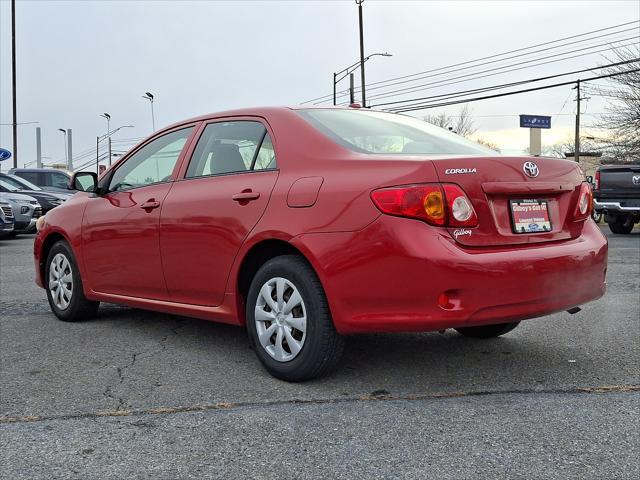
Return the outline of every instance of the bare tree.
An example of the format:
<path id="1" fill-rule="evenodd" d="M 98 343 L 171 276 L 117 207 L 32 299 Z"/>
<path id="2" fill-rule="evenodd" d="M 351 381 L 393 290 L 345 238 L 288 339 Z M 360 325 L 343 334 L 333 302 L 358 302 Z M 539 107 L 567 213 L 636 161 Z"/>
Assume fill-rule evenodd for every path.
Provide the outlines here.
<path id="1" fill-rule="evenodd" d="M 454 132 L 464 137 L 468 137 L 475 133 L 477 130 L 471 115 L 472 111 L 468 105 L 464 105 L 459 111 L 458 115 L 450 116 L 443 112 L 436 115 L 428 115 L 424 117 L 424 121 L 449 130 Z"/>
<path id="2" fill-rule="evenodd" d="M 606 112 L 602 116 L 600 120 L 595 126 L 609 132 L 608 137 L 601 139 L 609 156 L 616 157 L 622 160 L 637 162 L 640 158 L 640 72 L 636 71 L 632 73 L 626 73 L 610 78 L 613 85 L 609 87 L 591 86 L 587 83 L 590 92 L 607 98 L 608 104 L 605 108 Z M 633 47 L 618 48 L 614 50 L 613 58 L 606 58 L 610 63 L 640 59 L 640 46 L 632 46 Z M 606 73 L 615 73 L 626 72 L 640 67 L 640 60 L 630 63 L 605 69 Z"/>

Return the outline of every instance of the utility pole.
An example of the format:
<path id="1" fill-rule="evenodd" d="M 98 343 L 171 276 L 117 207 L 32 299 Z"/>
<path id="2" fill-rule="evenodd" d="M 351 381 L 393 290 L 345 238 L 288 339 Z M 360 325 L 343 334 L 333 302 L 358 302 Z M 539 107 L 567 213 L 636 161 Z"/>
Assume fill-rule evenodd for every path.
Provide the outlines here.
<path id="1" fill-rule="evenodd" d="M 16 87 L 16 50 L 15 27 L 15 0 L 11 0 L 11 17 L 12 39 L 12 103 L 13 125 L 12 137 L 13 145 L 13 167 L 17 169 L 18 163 L 18 155 L 17 132 L 17 110 Z"/>
<path id="2" fill-rule="evenodd" d="M 336 74 L 334 71 L 333 76 L 333 105 L 336 106 Z"/>
<path id="3" fill-rule="evenodd" d="M 355 103 L 354 83 L 354 74 L 352 73 L 350 73 L 350 87 L 349 91 L 350 97 L 350 105 L 354 103 Z"/>
<path id="4" fill-rule="evenodd" d="M 364 51 L 363 28 L 363 21 L 362 4 L 364 0 L 355 0 L 358 5 L 359 15 L 359 26 L 360 48 L 360 58 L 361 80 L 361 84 L 362 106 L 364 108 L 366 107 L 365 84 L 365 64 Z"/>
<path id="5" fill-rule="evenodd" d="M 112 162 L 112 140 L 110 136 L 108 138 L 108 165 L 111 166 Z"/>
<path id="6" fill-rule="evenodd" d="M 575 131 L 574 161 L 579 162 L 580 154 L 580 107 L 581 109 L 580 103 L 581 99 L 580 92 L 580 81 L 578 78 L 575 88 L 577 92 L 576 102 L 577 102 L 576 108 Z"/>
<path id="7" fill-rule="evenodd" d="M 68 149 L 67 150 L 67 169 L 71 171 L 73 170 L 72 149 L 72 129 L 67 129 L 67 133 L 66 137 Z"/>
<path id="8" fill-rule="evenodd" d="M 100 138 L 98 135 L 96 138 L 96 172 L 99 176 L 100 173 L 99 168 L 99 144 Z"/>
<path id="9" fill-rule="evenodd" d="M 36 164 L 37 168 L 42 168 L 42 160 L 41 139 L 41 127 L 36 127 Z"/>

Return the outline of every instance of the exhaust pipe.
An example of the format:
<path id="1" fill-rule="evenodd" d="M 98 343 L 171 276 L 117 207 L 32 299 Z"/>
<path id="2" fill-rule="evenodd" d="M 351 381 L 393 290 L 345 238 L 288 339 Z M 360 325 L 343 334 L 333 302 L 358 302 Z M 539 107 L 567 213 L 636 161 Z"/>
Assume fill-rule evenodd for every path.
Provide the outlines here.
<path id="1" fill-rule="evenodd" d="M 574 307 L 565 311 L 568 313 L 573 315 L 581 311 L 581 308 L 579 307 Z"/>

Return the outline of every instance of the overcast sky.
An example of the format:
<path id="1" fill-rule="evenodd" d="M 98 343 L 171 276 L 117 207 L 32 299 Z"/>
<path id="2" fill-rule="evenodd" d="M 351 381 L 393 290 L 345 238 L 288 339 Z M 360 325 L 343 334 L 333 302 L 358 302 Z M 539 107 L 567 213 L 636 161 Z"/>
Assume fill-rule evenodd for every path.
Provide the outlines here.
<path id="1" fill-rule="evenodd" d="M 331 92 L 332 73 L 359 60 L 357 8 L 353 0 L 335 2 L 323 1 L 228 2 L 70 1 L 17 1 L 17 46 L 18 122 L 38 122 L 42 130 L 45 164 L 64 159 L 63 137 L 57 128 L 73 128 L 75 156 L 94 147 L 96 135 L 106 132 L 106 121 L 98 115 L 104 111 L 112 115 L 112 128 L 128 124 L 136 126 L 116 133 L 114 140 L 147 136 L 151 131 L 149 103 L 140 96 L 148 90 L 156 96 L 156 127 L 192 116 L 236 107 L 293 104 Z M 392 58 L 376 57 L 367 62 L 367 83 L 440 67 L 639 19 L 640 1 L 601 1 L 399 2 L 366 0 L 364 4 L 365 53 L 390 52 Z M 511 152 L 528 146 L 528 131 L 518 128 L 518 113 L 554 114 L 552 130 L 543 132 L 543 143 L 551 144 L 570 134 L 575 109 L 569 86 L 537 93 L 472 103 L 474 119 L 480 135 Z M 597 54 L 415 94 L 420 96 L 479 87 L 594 66 L 605 61 Z M 0 0 L 0 124 L 11 123 L 10 1 Z M 19 126 L 19 164 L 35 162 L 35 123 Z M 586 104 L 586 128 L 604 105 L 595 97 Z M 11 126 L 1 125 L 0 146 L 11 149 Z M 412 112 L 419 117 L 435 111 Z"/>

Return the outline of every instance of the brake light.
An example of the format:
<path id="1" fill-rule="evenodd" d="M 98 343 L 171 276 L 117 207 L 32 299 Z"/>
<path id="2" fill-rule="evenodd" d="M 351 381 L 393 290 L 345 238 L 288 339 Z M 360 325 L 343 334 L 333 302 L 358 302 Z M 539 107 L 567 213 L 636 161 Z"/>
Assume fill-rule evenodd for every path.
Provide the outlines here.
<path id="1" fill-rule="evenodd" d="M 371 197 L 375 205 L 381 212 L 391 215 L 418 219 L 437 226 L 462 227 L 471 227 L 477 225 L 477 217 L 470 201 L 459 186 L 452 184 L 421 184 L 379 189 L 372 192 Z"/>
<path id="2" fill-rule="evenodd" d="M 597 170 L 595 173 L 594 190 L 599 190 L 600 186 L 600 170 Z"/>
<path id="3" fill-rule="evenodd" d="M 578 220 L 582 220 L 588 218 L 591 213 L 593 201 L 592 191 L 590 186 L 587 182 L 583 182 L 581 185 L 577 204 L 574 213 L 574 218 Z"/>

